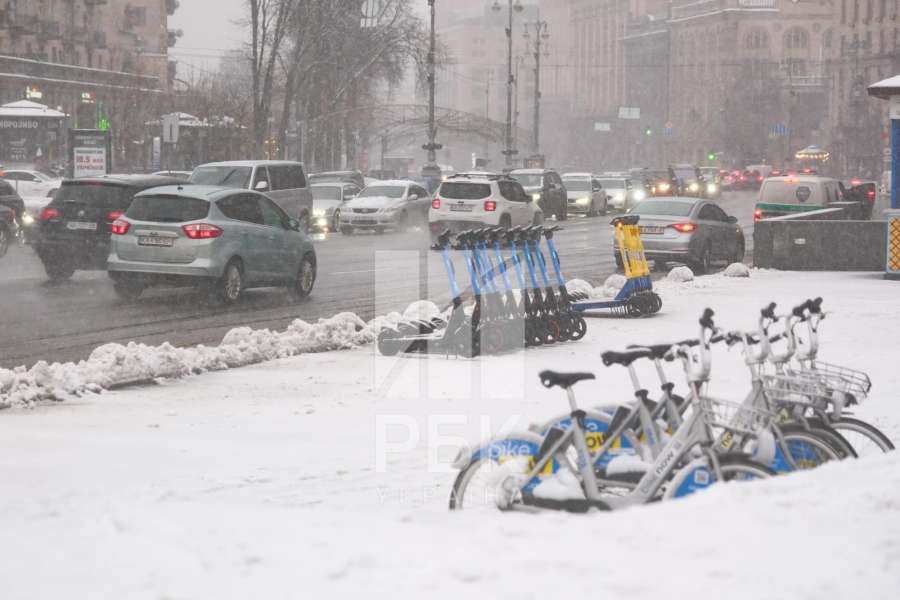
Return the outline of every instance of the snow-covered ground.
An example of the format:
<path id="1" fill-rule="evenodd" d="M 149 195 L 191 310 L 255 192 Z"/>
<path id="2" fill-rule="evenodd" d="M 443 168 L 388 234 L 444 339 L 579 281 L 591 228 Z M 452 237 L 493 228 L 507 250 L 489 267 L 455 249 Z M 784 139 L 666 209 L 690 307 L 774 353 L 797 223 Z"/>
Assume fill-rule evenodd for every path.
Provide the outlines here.
<path id="1" fill-rule="evenodd" d="M 599 379 L 578 384 L 577 395 L 584 406 L 628 399 L 630 385 L 623 369 L 601 367 L 601 350 L 693 336 L 703 307 L 715 308 L 717 324 L 730 329 L 753 328 L 759 308 L 773 299 L 784 309 L 811 296 L 822 295 L 831 314 L 822 325 L 823 359 L 868 370 L 874 383 L 872 396 L 857 412 L 900 442 L 898 285 L 871 274 L 779 273 L 753 270 L 749 278 L 701 277 L 689 282 L 663 281 L 657 287 L 665 302 L 661 315 L 643 320 L 590 319 L 588 336 L 580 342 L 476 360 L 380 357 L 372 347 L 299 355 L 147 386 L 24 405 L 0 412 L 0 527 L 4 541 L 0 564 L 1 598 L 423 598 L 427 597 L 536 598 L 596 595 L 630 598 L 889 599 L 900 597 L 900 453 L 871 457 L 763 482 L 716 488 L 688 499 L 599 515 L 451 513 L 445 508 L 454 473 L 448 464 L 460 444 L 566 412 L 564 394 L 541 387 L 536 374 L 541 368 L 596 371 Z M 713 365 L 715 395 L 739 398 L 748 387 L 739 354 L 720 350 Z M 645 384 L 656 387 L 649 370 Z"/>

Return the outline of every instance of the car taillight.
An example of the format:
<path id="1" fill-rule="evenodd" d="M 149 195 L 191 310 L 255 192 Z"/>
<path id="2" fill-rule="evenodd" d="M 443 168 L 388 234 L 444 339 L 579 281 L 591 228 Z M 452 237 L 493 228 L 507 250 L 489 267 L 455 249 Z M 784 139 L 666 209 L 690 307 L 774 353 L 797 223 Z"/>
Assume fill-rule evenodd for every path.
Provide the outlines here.
<path id="1" fill-rule="evenodd" d="M 867 192 L 867 196 L 869 200 L 874 200 L 876 196 L 876 191 L 874 190 L 870 190 Z"/>
<path id="2" fill-rule="evenodd" d="M 756 209 L 753 214 L 754 222 L 761 220 L 763 214 L 761 209 Z"/>
<path id="3" fill-rule="evenodd" d="M 764 178 L 762 176 L 758 176 L 757 179 L 757 180 L 761 182 Z"/>
<path id="4" fill-rule="evenodd" d="M 60 212 L 56 208 L 48 207 L 44 207 L 41 211 L 39 218 L 40 221 L 45 222 L 50 220 L 55 219 L 60 217 Z"/>
<path id="5" fill-rule="evenodd" d="M 497 206 L 496 201 L 492 200 L 486 200 L 484 203 L 484 210 L 487 212 L 493 212 L 495 211 Z"/>
<path id="6" fill-rule="evenodd" d="M 682 233 L 688 233 L 692 232 L 696 229 L 696 225 L 692 223 L 681 223 L 675 224 L 669 226 Z"/>
<path id="7" fill-rule="evenodd" d="M 200 223 L 198 224 L 190 224 L 182 226 L 182 229 L 187 236 L 191 239 L 209 239 L 216 238 L 222 235 L 223 229 L 212 224 Z"/>
<path id="8" fill-rule="evenodd" d="M 115 221 L 124 215 L 124 211 L 120 210 L 115 210 L 107 213 L 106 218 L 107 221 L 111 222 Z"/>
<path id="9" fill-rule="evenodd" d="M 440 209 L 441 205 L 441 202 L 439 198 L 435 198 L 432 200 L 431 207 L 434 209 Z"/>
<path id="10" fill-rule="evenodd" d="M 117 219 L 111 224 L 110 229 L 111 233 L 117 235 L 123 235 L 127 233 L 130 227 L 130 223 L 127 221 L 121 219 Z"/>

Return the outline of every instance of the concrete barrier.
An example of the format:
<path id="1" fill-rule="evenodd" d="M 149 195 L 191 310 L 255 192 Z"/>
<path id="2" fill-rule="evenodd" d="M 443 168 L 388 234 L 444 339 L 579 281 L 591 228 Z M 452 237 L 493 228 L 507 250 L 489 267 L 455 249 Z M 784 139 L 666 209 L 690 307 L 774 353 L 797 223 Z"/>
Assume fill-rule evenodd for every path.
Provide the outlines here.
<path id="1" fill-rule="evenodd" d="M 884 271 L 886 263 L 885 250 L 887 230 L 885 221 L 856 221 L 844 220 L 844 211 L 838 207 L 762 220 L 755 224 L 753 261 L 755 267 L 785 270 L 820 271 L 830 270 L 841 271 Z"/>

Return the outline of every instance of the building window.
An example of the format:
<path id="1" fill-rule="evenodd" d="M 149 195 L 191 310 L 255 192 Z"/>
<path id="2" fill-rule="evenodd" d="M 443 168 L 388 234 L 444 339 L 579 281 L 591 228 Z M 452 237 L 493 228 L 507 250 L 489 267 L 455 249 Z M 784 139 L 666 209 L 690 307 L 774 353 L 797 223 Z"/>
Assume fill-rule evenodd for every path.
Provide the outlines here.
<path id="1" fill-rule="evenodd" d="M 883 21 L 886 15 L 886 0 L 879 0 L 879 22 Z"/>
<path id="2" fill-rule="evenodd" d="M 804 49 L 808 48 L 809 43 L 807 31 L 798 27 L 790 29 L 785 33 L 784 40 L 784 46 L 788 49 Z"/>
<path id="3" fill-rule="evenodd" d="M 827 49 L 832 48 L 833 33 L 830 29 L 823 34 L 823 47 Z"/>
<path id="4" fill-rule="evenodd" d="M 856 24 L 858 22 L 859 14 L 859 0 L 853 0 L 853 7 L 852 18 L 850 24 L 851 26 Z"/>
<path id="5" fill-rule="evenodd" d="M 745 42 L 745 47 L 748 49 L 761 49 L 769 47 L 769 39 L 768 32 L 763 29 L 756 29 L 751 31 L 746 35 Z"/>

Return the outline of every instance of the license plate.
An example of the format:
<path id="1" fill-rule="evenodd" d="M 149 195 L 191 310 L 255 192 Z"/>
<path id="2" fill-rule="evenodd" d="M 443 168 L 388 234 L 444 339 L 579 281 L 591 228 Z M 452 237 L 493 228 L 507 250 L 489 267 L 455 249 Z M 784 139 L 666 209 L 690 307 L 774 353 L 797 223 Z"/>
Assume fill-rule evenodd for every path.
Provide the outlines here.
<path id="1" fill-rule="evenodd" d="M 449 209 L 453 212 L 472 212 L 474 206 L 466 204 L 451 204 Z"/>
<path id="2" fill-rule="evenodd" d="M 97 223 L 93 222 L 69 221 L 66 225 L 68 229 L 73 230 L 97 230 Z"/>
<path id="3" fill-rule="evenodd" d="M 645 234 L 663 234 L 666 228 L 658 226 L 639 226 L 640 233 Z"/>
<path id="4" fill-rule="evenodd" d="M 171 247 L 174 243 L 174 238 L 166 237 L 144 236 L 138 236 L 138 244 L 145 246 L 154 246 Z"/>

